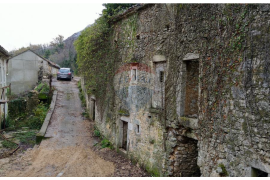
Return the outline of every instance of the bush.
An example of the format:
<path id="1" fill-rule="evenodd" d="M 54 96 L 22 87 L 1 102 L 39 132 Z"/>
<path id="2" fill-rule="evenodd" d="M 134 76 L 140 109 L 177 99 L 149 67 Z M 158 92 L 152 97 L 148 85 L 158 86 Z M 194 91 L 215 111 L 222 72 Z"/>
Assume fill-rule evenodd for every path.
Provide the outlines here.
<path id="1" fill-rule="evenodd" d="M 48 111 L 48 107 L 42 103 L 41 103 L 35 108 L 34 113 L 34 115 L 29 117 L 28 121 L 27 122 L 28 127 L 30 127 L 32 129 L 39 129 L 41 128 L 44 121 L 46 117 Z"/>
<path id="2" fill-rule="evenodd" d="M 49 86 L 47 83 L 41 83 L 34 89 L 37 91 L 41 93 L 49 93 L 49 89 L 50 91 Z"/>
<path id="3" fill-rule="evenodd" d="M 113 149 L 113 147 L 109 140 L 105 138 L 101 141 L 101 147 L 104 148 L 109 147 L 107 148 Z"/>
<path id="4" fill-rule="evenodd" d="M 9 116 L 11 119 L 15 119 L 23 115 L 24 114 L 25 114 L 26 109 L 26 105 L 27 103 L 25 99 L 23 98 L 17 98 L 19 99 L 14 99 L 9 101 L 8 106 L 8 112 Z"/>
<path id="5" fill-rule="evenodd" d="M 95 127 L 94 132 L 94 136 L 99 137 L 101 136 L 99 135 L 101 135 L 99 130 Z"/>
<path id="6" fill-rule="evenodd" d="M 86 107 L 86 100 L 82 91 L 81 93 L 80 91 L 79 96 L 81 100 L 83 108 L 84 107 Z"/>
<path id="7" fill-rule="evenodd" d="M 13 118 L 12 120 L 8 115 L 7 118 L 5 120 L 5 128 L 7 128 L 15 126 L 15 122 Z M 1 122 L 2 120 L 1 125 L 2 129 L 4 129 L 4 122 L 3 121 L 4 117 L 2 115 L 2 119 Z"/>

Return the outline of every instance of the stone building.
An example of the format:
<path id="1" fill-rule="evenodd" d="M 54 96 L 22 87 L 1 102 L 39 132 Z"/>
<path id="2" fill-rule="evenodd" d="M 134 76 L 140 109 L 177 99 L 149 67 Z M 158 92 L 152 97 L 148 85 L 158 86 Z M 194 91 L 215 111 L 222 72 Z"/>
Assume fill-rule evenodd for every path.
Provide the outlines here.
<path id="1" fill-rule="evenodd" d="M 269 94 L 270 72 L 270 61 L 269 57 L 270 41 L 270 5 L 266 4 L 255 5 L 249 4 L 146 4 L 131 8 L 122 14 L 115 16 L 111 24 L 114 29 L 111 45 L 118 54 L 118 58 L 115 62 L 116 70 L 114 81 L 114 95 L 109 97 L 102 111 L 98 108 L 102 103 L 98 104 L 93 95 L 87 95 L 87 106 L 97 126 L 105 137 L 109 139 L 117 150 L 123 153 L 155 175 L 166 176 L 270 176 L 270 98 Z"/>
<path id="2" fill-rule="evenodd" d="M 42 80 L 43 76 L 45 76 L 49 74 L 57 74 L 57 73 L 60 68 L 58 65 L 40 56 L 34 52 L 30 50 L 27 50 L 9 59 L 8 60 L 8 74 L 7 79 L 8 83 L 12 83 L 11 84 L 12 93 L 17 94 L 30 90 L 32 90 L 37 83 Z"/>

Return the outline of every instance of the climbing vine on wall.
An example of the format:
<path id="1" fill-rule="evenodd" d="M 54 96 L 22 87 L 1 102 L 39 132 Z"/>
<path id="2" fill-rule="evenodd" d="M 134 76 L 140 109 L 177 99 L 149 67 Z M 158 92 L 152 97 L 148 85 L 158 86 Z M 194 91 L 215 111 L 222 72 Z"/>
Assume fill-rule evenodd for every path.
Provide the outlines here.
<path id="1" fill-rule="evenodd" d="M 96 20 L 94 24 L 84 30 L 79 37 L 75 43 L 75 47 L 78 54 L 77 57 L 77 62 L 80 75 L 84 78 L 85 82 L 85 86 L 87 90 L 87 93 L 95 95 L 97 100 L 97 104 L 100 112 L 103 112 L 105 106 L 108 99 L 114 92 L 112 83 L 115 71 L 115 62 L 117 59 L 117 46 L 114 45 L 113 32 L 114 28 L 110 21 L 113 17 L 111 13 L 112 8 L 116 8 L 122 4 L 116 4 L 113 7 L 110 3 L 110 13 L 109 15 L 105 8 L 101 17 Z M 132 5 L 132 4 L 124 6 L 124 9 Z M 122 5 L 120 9 L 124 10 L 123 9 Z M 105 4 L 105 7 L 109 6 Z M 116 10 L 115 13 L 119 13 Z"/>

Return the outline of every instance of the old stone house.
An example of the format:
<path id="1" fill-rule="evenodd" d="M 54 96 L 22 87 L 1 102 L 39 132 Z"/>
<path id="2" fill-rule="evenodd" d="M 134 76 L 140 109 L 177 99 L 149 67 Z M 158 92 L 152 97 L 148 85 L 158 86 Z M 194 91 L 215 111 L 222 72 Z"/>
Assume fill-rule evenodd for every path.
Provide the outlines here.
<path id="1" fill-rule="evenodd" d="M 8 74 L 7 79 L 8 83 L 12 83 L 11 84 L 12 93 L 17 94 L 33 89 L 34 86 L 45 76 L 49 74 L 57 74 L 58 70 L 60 67 L 56 64 L 40 56 L 33 51 L 31 50 L 27 50 L 9 59 L 8 60 Z"/>
<path id="2" fill-rule="evenodd" d="M 7 80 L 6 76 L 7 72 L 7 59 L 9 58 L 9 54 L 1 45 L 0 47 L 0 82 L 1 80 L 0 86 L 1 90 L 0 95 L 1 93 L 0 116 L 0 129 L 1 127 L 1 123 L 2 117 L 5 115 L 3 114 L 7 114 L 8 110 L 8 104 L 4 102 L 2 104 L 2 101 L 6 101 L 7 99 L 7 94 L 6 96 L 7 90 L 5 87 L 4 91 L 2 88 L 6 86 L 7 86 Z M 4 112 L 5 110 L 5 113 Z"/>
<path id="3" fill-rule="evenodd" d="M 115 64 L 116 68 L 113 96 L 108 97 L 107 101 L 99 102 L 94 95 L 87 94 L 87 106 L 91 117 L 104 136 L 110 140 L 116 149 L 126 155 L 133 161 L 139 164 L 153 174 L 163 176 L 270 176 L 270 98 L 269 94 L 270 78 L 270 61 L 269 57 L 270 39 L 270 5 L 266 4 L 256 5 L 248 4 L 146 4 L 134 7 L 115 17 L 111 23 L 114 30 L 111 45 L 118 54 Z M 104 109 L 97 108 L 105 103 Z"/>

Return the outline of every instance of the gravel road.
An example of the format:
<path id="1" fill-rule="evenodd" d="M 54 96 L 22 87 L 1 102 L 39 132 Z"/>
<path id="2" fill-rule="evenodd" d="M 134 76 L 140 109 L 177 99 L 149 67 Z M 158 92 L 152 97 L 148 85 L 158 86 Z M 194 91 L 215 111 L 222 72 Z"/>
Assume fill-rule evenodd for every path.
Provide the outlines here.
<path id="1" fill-rule="evenodd" d="M 145 172 L 125 158 L 121 156 L 114 151 L 109 149 L 99 149 L 93 146 L 93 141 L 97 141 L 92 136 L 93 122 L 86 120 L 82 117 L 82 111 L 83 111 L 79 97 L 79 91 L 77 87 L 78 77 L 76 77 L 71 81 L 59 81 L 53 80 L 53 86 L 58 90 L 58 94 L 54 112 L 52 118 L 45 136 L 47 139 L 42 141 L 40 145 L 36 145 L 33 149 L 29 149 L 25 152 L 16 154 L 8 158 L 0 159 L 0 176 L 9 176 L 16 177 L 20 176 L 29 177 L 54 177 L 58 176 L 69 177 L 94 177 L 99 176 L 103 177 L 116 176 L 148 176 Z"/>

